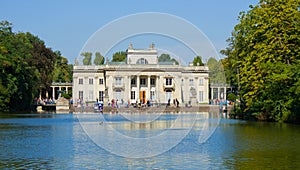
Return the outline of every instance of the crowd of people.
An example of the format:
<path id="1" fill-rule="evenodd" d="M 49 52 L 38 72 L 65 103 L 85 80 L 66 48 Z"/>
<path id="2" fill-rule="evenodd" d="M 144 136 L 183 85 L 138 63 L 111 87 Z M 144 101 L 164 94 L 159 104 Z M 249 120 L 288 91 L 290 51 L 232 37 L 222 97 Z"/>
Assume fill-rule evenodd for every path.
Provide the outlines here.
<path id="1" fill-rule="evenodd" d="M 209 102 L 210 105 L 218 105 L 225 104 L 229 104 L 231 103 L 227 100 L 223 99 L 219 100 L 221 99 L 211 99 Z"/>
<path id="2" fill-rule="evenodd" d="M 41 98 L 35 97 L 34 101 L 34 105 L 42 105 L 51 104 L 55 104 L 56 103 L 54 99 L 55 98 Z"/>

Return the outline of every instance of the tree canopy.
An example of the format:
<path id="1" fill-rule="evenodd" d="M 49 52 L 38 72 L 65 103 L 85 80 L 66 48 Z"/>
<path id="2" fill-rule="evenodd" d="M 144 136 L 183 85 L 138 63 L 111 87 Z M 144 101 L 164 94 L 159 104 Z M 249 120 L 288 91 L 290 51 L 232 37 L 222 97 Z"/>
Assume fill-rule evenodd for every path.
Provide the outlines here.
<path id="1" fill-rule="evenodd" d="M 193 66 L 199 66 L 197 65 L 201 66 L 204 66 L 204 62 L 203 64 L 202 59 L 200 56 L 196 56 L 193 61 Z"/>
<path id="2" fill-rule="evenodd" d="M 234 28 L 232 35 L 228 40 L 229 44 L 227 48 L 221 52 L 228 56 L 223 62 L 229 74 L 235 75 L 235 78 L 231 77 L 229 81 L 233 81 L 236 83 L 239 79 L 240 89 L 240 94 L 243 104 L 241 108 L 244 114 L 248 114 L 253 115 L 260 119 L 282 121 L 287 121 L 299 119 L 300 98 L 299 77 L 300 68 L 299 64 L 300 58 L 299 35 L 300 31 L 299 18 L 299 11 L 300 1 L 296 0 L 261 0 L 256 6 L 250 6 L 250 10 L 246 12 L 241 12 L 239 18 L 239 23 Z"/>
<path id="3" fill-rule="evenodd" d="M 122 51 L 114 53 L 112 58 L 112 62 L 125 62 L 126 60 L 126 56 L 127 58 L 126 52 Z"/>
<path id="4" fill-rule="evenodd" d="M 54 67 L 53 76 L 52 81 L 55 82 L 72 82 L 73 78 L 72 73 L 73 66 L 72 64 L 68 64 L 68 62 L 67 58 L 63 57 L 59 51 L 56 51 L 57 58 Z"/>
<path id="5" fill-rule="evenodd" d="M 12 24 L 6 21 L 2 21 L 0 24 L 0 95 L 0 111 L 14 111 L 29 110 L 33 100 L 34 96 L 38 96 L 40 90 L 49 88 L 52 81 L 52 72 L 56 58 L 56 54 L 51 49 L 46 47 L 44 42 L 37 37 L 29 33 L 21 33 L 23 32 L 16 33 L 12 32 Z"/>
<path id="6" fill-rule="evenodd" d="M 82 52 L 80 55 L 84 57 L 83 60 L 83 65 L 91 65 L 92 64 L 91 61 L 92 57 L 92 53 L 90 52 Z"/>
<path id="7" fill-rule="evenodd" d="M 209 79 L 211 84 L 225 84 L 226 82 L 226 80 L 223 67 L 221 61 L 219 61 L 212 57 L 210 57 L 207 63 L 207 65 L 209 69 L 210 73 L 209 71 Z"/>
<path id="8" fill-rule="evenodd" d="M 165 53 L 161 54 L 158 58 L 158 62 L 170 62 L 174 63 L 174 61 L 177 66 L 179 63 L 176 59 L 172 58 L 171 58 L 169 54 L 163 54 Z"/>
<path id="9" fill-rule="evenodd" d="M 104 63 L 104 57 L 99 53 L 101 52 L 96 52 L 95 55 L 94 64 L 97 65 L 103 65 Z"/>

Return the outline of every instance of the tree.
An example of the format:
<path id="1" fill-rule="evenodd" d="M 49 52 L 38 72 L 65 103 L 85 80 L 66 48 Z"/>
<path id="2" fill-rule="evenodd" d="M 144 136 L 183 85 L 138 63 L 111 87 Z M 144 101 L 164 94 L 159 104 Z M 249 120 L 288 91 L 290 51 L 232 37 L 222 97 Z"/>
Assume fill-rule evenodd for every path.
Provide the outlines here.
<path id="1" fill-rule="evenodd" d="M 99 53 L 101 52 L 96 52 L 95 55 L 96 56 L 94 60 L 94 64 L 97 65 L 103 65 L 104 63 L 104 57 Z"/>
<path id="2" fill-rule="evenodd" d="M 37 96 L 40 90 L 49 87 L 52 79 L 52 75 L 53 67 L 56 57 L 55 53 L 51 49 L 46 47 L 43 41 L 36 36 L 29 33 L 21 33 L 23 32 L 16 33 L 12 32 L 12 24 L 6 21 L 0 22 L 0 97 L 0 111 L 26 111 L 30 109 L 34 96 Z"/>
<path id="3" fill-rule="evenodd" d="M 299 74 L 295 72 L 298 71 L 300 55 L 299 38 L 300 29 L 299 24 L 299 1 L 295 0 L 279 0 L 275 1 L 269 0 L 262 0 L 255 6 L 250 6 L 249 12 L 242 12 L 239 17 L 240 23 L 235 26 L 232 36 L 228 41 L 229 45 L 222 53 L 227 55 L 226 68 L 230 67 L 237 71 L 230 72 L 236 75 L 236 80 L 239 80 L 240 86 L 240 93 L 243 103 L 242 107 L 243 113 L 253 115 L 260 119 L 268 120 L 287 121 L 296 116 L 295 108 L 299 108 L 299 88 L 296 88 L 299 78 Z"/>
<path id="4" fill-rule="evenodd" d="M 117 52 L 113 54 L 112 62 L 125 62 L 126 60 L 126 56 L 127 56 L 126 52 L 122 51 L 118 52 Z"/>
<path id="5" fill-rule="evenodd" d="M 204 66 L 204 62 L 203 64 L 202 59 L 200 56 L 196 56 L 193 61 L 193 65 L 196 66 L 200 65 L 198 66 Z"/>
<path id="6" fill-rule="evenodd" d="M 211 57 L 210 57 L 207 63 L 209 70 L 210 83 L 215 84 L 222 84 L 226 83 L 226 79 L 224 74 L 223 67 L 221 62 L 216 60 L 215 58 Z"/>
<path id="7" fill-rule="evenodd" d="M 37 69 L 39 73 L 40 80 L 39 84 L 41 89 L 49 89 L 52 83 L 52 78 L 53 74 L 52 74 L 57 56 L 51 49 L 46 47 L 44 42 L 37 37 L 29 33 L 25 33 L 30 42 L 33 46 L 33 50 L 31 52 L 32 57 L 31 57 L 27 60 L 29 64 Z M 20 33 L 18 34 L 22 34 L 24 33 Z"/>
<path id="8" fill-rule="evenodd" d="M 171 58 L 169 54 L 161 54 L 158 58 L 158 62 L 170 62 L 174 63 L 174 61 L 177 66 L 179 63 L 176 59 L 172 58 Z"/>
<path id="9" fill-rule="evenodd" d="M 70 64 L 68 64 L 68 62 L 67 58 L 63 57 L 59 51 L 56 51 L 57 58 L 55 63 L 54 74 L 53 72 L 53 77 L 52 81 L 55 82 L 72 82 L 72 70 L 73 66 Z"/>
<path id="10" fill-rule="evenodd" d="M 83 65 L 91 65 L 91 61 L 92 53 L 90 52 L 84 52 L 80 54 L 80 55 L 84 57 L 83 61 Z"/>

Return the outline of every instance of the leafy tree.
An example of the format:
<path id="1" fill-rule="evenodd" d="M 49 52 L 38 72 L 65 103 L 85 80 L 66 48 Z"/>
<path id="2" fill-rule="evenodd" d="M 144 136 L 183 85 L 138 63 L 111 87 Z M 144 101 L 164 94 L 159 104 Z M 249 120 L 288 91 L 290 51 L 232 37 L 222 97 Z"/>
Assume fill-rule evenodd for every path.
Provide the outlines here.
<path id="1" fill-rule="evenodd" d="M 56 51 L 57 58 L 55 63 L 55 67 L 53 75 L 53 82 L 72 82 L 72 70 L 73 66 L 70 64 L 68 64 L 68 62 L 67 58 L 63 57 L 59 51 Z"/>
<path id="2" fill-rule="evenodd" d="M 204 62 L 203 64 L 202 59 L 200 56 L 196 56 L 193 61 L 193 65 L 195 66 L 199 65 L 200 66 L 204 66 Z"/>
<path id="3" fill-rule="evenodd" d="M 43 41 L 38 38 L 38 37 L 33 35 L 29 33 L 25 33 L 27 34 L 25 35 L 33 46 L 33 50 L 31 52 L 32 57 L 31 57 L 27 60 L 31 66 L 35 67 L 38 70 L 39 74 L 40 80 L 39 84 L 41 89 L 49 89 L 52 83 L 52 79 L 55 61 L 57 56 L 56 55 L 51 49 L 46 47 Z M 18 34 L 22 34 L 24 33 L 20 33 Z"/>
<path id="4" fill-rule="evenodd" d="M 299 108 L 299 97 L 300 90 L 297 86 L 299 81 L 299 61 L 300 57 L 299 36 L 300 31 L 299 20 L 299 1 L 295 0 L 279 0 L 275 1 L 269 0 L 261 0 L 256 6 L 250 6 L 249 12 L 242 12 L 239 17 L 240 23 L 235 26 L 232 36 L 228 41 L 230 46 L 221 52 L 227 56 L 226 68 L 230 67 L 236 71 L 231 71 L 232 74 L 236 74 L 236 79 L 231 80 L 239 80 L 240 88 L 240 93 L 243 102 L 242 109 L 244 113 L 253 115 L 260 119 L 282 121 L 287 121 L 298 116 L 294 108 Z"/>
<path id="5" fill-rule="evenodd" d="M 94 60 L 94 64 L 97 65 L 103 65 L 104 63 L 104 57 L 99 53 L 101 52 L 96 52 L 95 55 L 96 56 Z"/>
<path id="6" fill-rule="evenodd" d="M 172 58 L 171 58 L 169 54 L 161 54 L 158 58 L 158 62 L 170 62 L 174 63 L 174 61 L 177 66 L 179 63 L 176 59 Z"/>
<path id="7" fill-rule="evenodd" d="M 83 65 L 91 65 L 91 63 L 92 53 L 90 52 L 84 52 L 80 54 L 80 55 L 84 57 L 83 61 Z"/>
<path id="8" fill-rule="evenodd" d="M 234 52 L 235 53 L 232 48 L 232 45 L 229 45 L 225 50 L 221 50 L 221 54 L 222 54 L 229 57 L 227 57 L 223 59 L 221 59 L 221 62 L 224 68 L 224 72 L 226 77 L 226 80 L 227 84 L 228 84 L 236 90 L 238 90 L 239 86 L 238 81 L 239 83 L 239 79 L 238 74 L 239 70 L 238 65 L 234 64 L 237 62 Z M 232 40 L 228 39 L 227 42 L 229 42 Z"/>
<path id="9" fill-rule="evenodd" d="M 56 57 L 52 50 L 46 47 L 43 41 L 29 33 L 16 33 L 12 32 L 12 24 L 6 21 L 2 21 L 0 24 L 0 95 L 0 111 L 20 111 L 29 110 L 33 100 L 34 96 L 37 96 L 39 90 L 48 88 L 52 79 L 52 73 L 53 67 Z"/>
<path id="10" fill-rule="evenodd" d="M 222 84 L 226 83 L 226 79 L 224 73 L 223 67 L 221 62 L 216 60 L 215 58 L 210 57 L 207 63 L 208 67 L 210 71 L 209 75 L 210 79 L 210 83 L 215 84 Z"/>
<path id="11" fill-rule="evenodd" d="M 238 98 L 237 97 L 235 94 L 231 93 L 229 95 L 228 93 L 227 99 L 230 101 L 234 101 Z"/>
<path id="12" fill-rule="evenodd" d="M 125 62 L 126 60 L 126 56 L 127 56 L 126 52 L 122 51 L 114 53 L 112 58 L 112 62 Z"/>

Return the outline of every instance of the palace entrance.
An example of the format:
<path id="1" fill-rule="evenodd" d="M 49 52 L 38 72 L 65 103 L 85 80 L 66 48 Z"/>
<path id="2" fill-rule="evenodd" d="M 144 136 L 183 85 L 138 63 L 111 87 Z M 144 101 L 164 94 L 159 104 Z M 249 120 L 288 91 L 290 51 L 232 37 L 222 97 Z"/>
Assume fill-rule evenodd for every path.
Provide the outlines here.
<path id="1" fill-rule="evenodd" d="M 142 103 L 146 103 L 146 91 L 140 91 L 140 97 L 139 95 L 140 100 Z"/>

